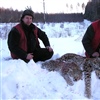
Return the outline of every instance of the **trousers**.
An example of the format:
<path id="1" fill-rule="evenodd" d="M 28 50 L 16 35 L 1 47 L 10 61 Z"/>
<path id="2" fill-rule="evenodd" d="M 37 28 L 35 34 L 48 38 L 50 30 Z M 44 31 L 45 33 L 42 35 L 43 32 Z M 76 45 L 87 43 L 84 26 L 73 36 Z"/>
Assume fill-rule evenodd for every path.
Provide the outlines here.
<path id="1" fill-rule="evenodd" d="M 40 48 L 36 49 L 33 53 L 33 57 L 34 55 L 33 59 L 35 62 L 40 61 L 44 61 L 50 59 L 53 55 L 54 52 L 52 50 L 51 52 L 46 48 Z"/>

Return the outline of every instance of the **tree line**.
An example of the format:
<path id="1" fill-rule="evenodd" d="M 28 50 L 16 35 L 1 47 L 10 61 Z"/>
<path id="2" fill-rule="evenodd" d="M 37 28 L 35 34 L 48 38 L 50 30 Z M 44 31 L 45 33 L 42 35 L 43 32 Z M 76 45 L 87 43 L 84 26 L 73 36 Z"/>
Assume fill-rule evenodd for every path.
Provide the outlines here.
<path id="1" fill-rule="evenodd" d="M 46 13 L 47 14 L 41 13 L 35 13 L 35 17 L 34 22 L 38 23 L 39 22 L 80 22 L 84 20 L 85 19 L 92 21 L 94 21 L 100 18 L 99 17 L 97 14 L 97 7 L 100 6 L 100 0 L 90 0 L 87 4 L 85 8 L 85 12 L 84 14 L 80 13 L 73 13 L 69 14 L 61 13 L 50 14 Z M 7 9 L 3 8 L 0 8 L 0 23 L 4 23 L 7 22 L 5 23 L 14 22 L 19 22 L 23 11 L 14 10 L 11 8 Z"/>
<path id="2" fill-rule="evenodd" d="M 44 16 L 44 13 L 35 13 L 35 19 L 33 21 L 37 23 L 40 22 L 70 22 L 74 21 L 72 22 L 80 21 L 78 22 L 83 21 L 83 14 L 81 13 L 77 13 L 67 14 L 61 13 L 49 14 L 47 12 Z M 10 9 L 0 8 L 0 23 L 2 23 L 7 22 L 5 23 L 14 22 L 19 22 L 23 11 L 13 10 L 11 7 Z M 45 15 L 45 20 L 44 18 Z"/>

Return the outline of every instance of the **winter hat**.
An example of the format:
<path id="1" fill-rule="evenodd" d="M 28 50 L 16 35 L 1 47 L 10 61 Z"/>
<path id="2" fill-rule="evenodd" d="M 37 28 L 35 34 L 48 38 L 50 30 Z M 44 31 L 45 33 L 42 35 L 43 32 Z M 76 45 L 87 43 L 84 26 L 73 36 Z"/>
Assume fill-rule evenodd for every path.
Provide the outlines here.
<path id="1" fill-rule="evenodd" d="M 27 9 L 22 13 L 21 20 L 23 19 L 25 15 L 29 15 L 33 17 L 31 18 L 34 19 L 34 13 L 31 9 Z"/>

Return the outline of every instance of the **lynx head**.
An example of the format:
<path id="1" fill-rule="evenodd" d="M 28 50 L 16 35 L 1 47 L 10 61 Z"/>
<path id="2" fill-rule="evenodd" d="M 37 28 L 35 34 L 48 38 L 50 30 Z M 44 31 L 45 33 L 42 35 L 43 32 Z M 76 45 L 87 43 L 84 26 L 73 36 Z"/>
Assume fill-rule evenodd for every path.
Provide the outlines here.
<path id="1" fill-rule="evenodd" d="M 50 61 L 42 63 L 42 68 L 45 68 L 50 71 L 58 71 L 62 68 L 61 67 L 66 65 L 66 63 L 62 61 L 56 60 L 50 60 Z"/>
<path id="2" fill-rule="evenodd" d="M 81 79 L 82 79 L 82 72 L 80 68 L 73 62 L 67 62 L 65 67 L 64 65 L 61 70 L 63 72 L 61 73 L 65 75 L 66 74 L 70 76 L 70 78 L 71 76 L 73 81 L 77 81 Z"/>

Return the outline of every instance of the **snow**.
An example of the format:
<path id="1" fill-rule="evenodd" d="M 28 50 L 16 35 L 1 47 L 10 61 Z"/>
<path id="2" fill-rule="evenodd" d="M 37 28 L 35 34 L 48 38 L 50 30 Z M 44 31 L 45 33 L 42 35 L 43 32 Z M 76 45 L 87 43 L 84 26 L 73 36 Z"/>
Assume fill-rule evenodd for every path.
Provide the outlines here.
<path id="1" fill-rule="evenodd" d="M 28 63 L 26 63 L 20 59 L 16 60 L 11 59 L 7 44 L 7 38 L 5 39 L 4 37 L 6 32 L 8 33 L 11 28 L 11 26 L 15 25 L 17 23 L 11 24 L 13 23 L 5 24 L 1 23 L 0 26 L 0 31 L 2 34 L 2 36 L 0 35 L 3 38 L 0 38 L 0 96 L 1 100 L 100 100 L 100 80 L 96 77 L 94 72 L 92 72 L 92 95 L 91 99 L 86 98 L 84 95 L 84 79 L 76 82 L 75 81 L 73 86 L 69 86 L 64 79 L 59 73 L 60 72 L 53 71 L 49 72 L 48 70 L 44 69 L 41 68 L 41 64 L 42 62 L 40 61 L 36 63 L 32 60 Z M 66 53 L 75 53 L 84 56 L 84 49 L 82 45 L 81 40 L 87 28 L 90 24 L 91 22 L 84 20 L 85 21 L 78 23 L 80 22 L 67 23 L 69 22 L 61 23 L 47 23 L 45 24 L 41 23 L 35 24 L 39 27 L 46 32 L 49 38 L 52 49 L 53 47 L 54 53 L 54 54 L 52 58 L 50 59 L 55 59 Z M 5 30 L 6 29 L 2 28 L 6 26 L 4 25 L 9 26 L 5 33 Z M 41 41 L 40 40 L 40 44 L 43 48 L 43 45 Z"/>

